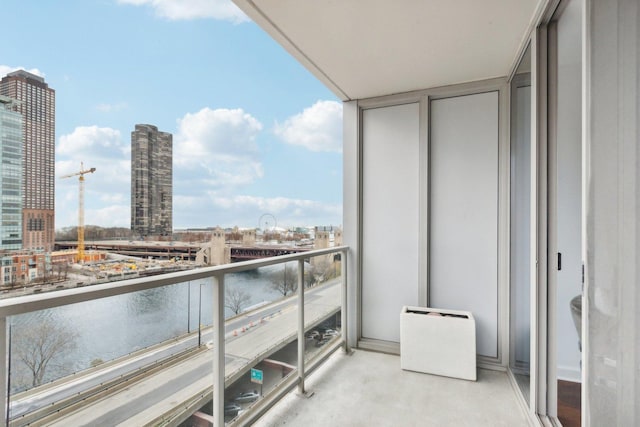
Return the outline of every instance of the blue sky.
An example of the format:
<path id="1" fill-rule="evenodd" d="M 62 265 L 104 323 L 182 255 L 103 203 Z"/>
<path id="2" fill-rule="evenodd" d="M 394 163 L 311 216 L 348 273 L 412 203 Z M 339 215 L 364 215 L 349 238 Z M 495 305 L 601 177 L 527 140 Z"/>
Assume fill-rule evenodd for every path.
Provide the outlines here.
<path id="1" fill-rule="evenodd" d="M 221 226 L 257 227 L 261 214 L 273 214 L 281 227 L 342 224 L 342 107 L 337 98 L 228 0 L 3 0 L 2 9 L 4 42 L 0 44 L 0 76 L 20 67 L 43 76 L 56 93 L 56 176 L 78 171 L 81 163 L 98 170 L 87 177 L 85 191 L 85 224 L 130 227 L 130 134 L 136 123 L 148 123 L 173 134 L 174 166 L 174 228 Z M 78 179 L 56 179 L 56 229 L 77 224 Z"/>

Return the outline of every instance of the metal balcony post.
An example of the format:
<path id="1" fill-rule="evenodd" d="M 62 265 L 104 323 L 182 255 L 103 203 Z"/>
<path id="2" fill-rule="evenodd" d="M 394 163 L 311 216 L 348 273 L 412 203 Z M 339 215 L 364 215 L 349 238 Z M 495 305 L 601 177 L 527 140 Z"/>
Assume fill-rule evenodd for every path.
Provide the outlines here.
<path id="1" fill-rule="evenodd" d="M 341 319 L 341 331 L 344 342 L 343 351 L 350 354 L 350 347 L 348 341 L 348 326 L 347 306 L 348 302 L 347 275 L 347 249 L 341 251 L 341 274 L 342 296 Z"/>
<path id="2" fill-rule="evenodd" d="M 304 383 L 305 379 L 305 371 L 304 360 L 305 352 L 304 304 L 304 259 L 300 259 L 298 262 L 298 273 L 297 277 L 298 283 L 298 388 L 300 393 L 305 394 L 305 389 Z"/>
<path id="3" fill-rule="evenodd" d="M 5 411 L 2 411 L 2 420 L 0 424 L 9 426 L 9 379 L 11 366 L 11 362 L 9 359 L 11 353 L 7 343 L 7 318 L 3 316 L 4 317 L 0 317 L 0 358 L 2 358 L 2 369 L 0 369 L 0 401 L 2 401 L 2 407 Z"/>
<path id="4" fill-rule="evenodd" d="M 202 291 L 203 283 L 199 283 L 199 298 L 198 302 L 199 306 L 198 313 L 198 347 L 201 347 L 202 335 Z"/>
<path id="5" fill-rule="evenodd" d="M 10 354 L 7 342 L 7 320 L 4 316 L 0 318 L 0 394 L 0 404 L 2 408 L 2 414 L 3 420 L 0 424 L 8 425 L 9 417 L 9 393 L 8 386 L 9 384 L 8 379 L 10 374 L 9 369 L 10 362 L 9 359 L 9 354 Z"/>
<path id="6" fill-rule="evenodd" d="M 213 276 L 213 361 L 213 418 L 215 427 L 224 427 L 224 422 L 225 362 L 225 329 L 224 306 L 224 274 Z"/>

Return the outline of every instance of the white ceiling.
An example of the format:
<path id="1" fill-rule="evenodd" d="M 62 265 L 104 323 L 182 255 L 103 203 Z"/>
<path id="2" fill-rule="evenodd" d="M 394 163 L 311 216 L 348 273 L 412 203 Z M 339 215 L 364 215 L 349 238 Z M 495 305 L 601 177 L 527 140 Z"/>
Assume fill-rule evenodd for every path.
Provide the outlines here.
<path id="1" fill-rule="evenodd" d="M 360 99 L 508 75 L 526 39 L 544 0 L 233 0 L 241 9 L 343 100 Z"/>

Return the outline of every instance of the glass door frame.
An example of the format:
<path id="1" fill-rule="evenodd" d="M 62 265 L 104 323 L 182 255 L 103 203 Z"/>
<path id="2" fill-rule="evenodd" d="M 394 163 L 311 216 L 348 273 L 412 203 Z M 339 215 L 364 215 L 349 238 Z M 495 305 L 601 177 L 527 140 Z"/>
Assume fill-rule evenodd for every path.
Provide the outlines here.
<path id="1" fill-rule="evenodd" d="M 531 54 L 532 113 L 531 130 L 531 339 L 530 385 L 529 412 L 544 425 L 561 425 L 557 417 L 556 337 L 555 320 L 555 295 L 551 290 L 556 272 L 555 258 L 557 250 L 555 240 L 558 232 L 554 228 L 557 215 L 552 199 L 555 195 L 552 171 L 554 159 L 549 157 L 555 148 L 555 143 L 550 136 L 556 125 L 554 97 L 557 92 L 555 77 L 558 65 L 553 60 L 557 43 L 554 24 L 570 0 L 556 0 L 549 3 L 541 16 L 538 27 L 532 31 L 530 38 Z M 583 231 L 581 246 L 584 254 L 585 239 Z M 583 345 L 582 361 L 584 366 L 585 350 Z M 584 192 L 584 172 L 581 184 Z M 584 75 L 585 64 L 583 60 L 582 68 Z M 583 224 L 585 212 L 583 208 L 582 217 Z"/>

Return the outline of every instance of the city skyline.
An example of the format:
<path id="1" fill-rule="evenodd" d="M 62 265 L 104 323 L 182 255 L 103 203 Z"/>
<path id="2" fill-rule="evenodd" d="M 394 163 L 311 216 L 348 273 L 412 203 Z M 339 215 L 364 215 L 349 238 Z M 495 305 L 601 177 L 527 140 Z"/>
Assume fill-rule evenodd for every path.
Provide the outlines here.
<path id="1" fill-rule="evenodd" d="M 85 181 L 85 225 L 130 227 L 130 147 L 128 135 L 135 123 L 151 123 L 174 135 L 174 197 L 173 224 L 176 229 L 192 227 L 257 227 L 260 216 L 268 212 L 278 219 L 279 227 L 342 224 L 341 102 L 229 2 L 154 2 L 122 0 L 89 4 L 69 1 L 54 6 L 33 1 L 4 4 L 1 9 L 15 17 L 6 30 L 17 33 L 24 26 L 31 28 L 20 45 L 3 45 L 0 60 L 0 77 L 20 67 L 43 77 L 56 91 L 56 229 L 77 225 L 77 183 L 57 178 L 77 170 L 81 162 L 98 170 Z"/>

